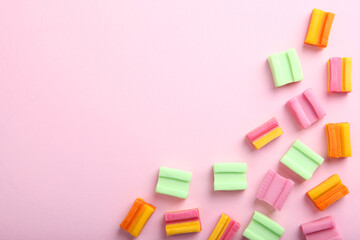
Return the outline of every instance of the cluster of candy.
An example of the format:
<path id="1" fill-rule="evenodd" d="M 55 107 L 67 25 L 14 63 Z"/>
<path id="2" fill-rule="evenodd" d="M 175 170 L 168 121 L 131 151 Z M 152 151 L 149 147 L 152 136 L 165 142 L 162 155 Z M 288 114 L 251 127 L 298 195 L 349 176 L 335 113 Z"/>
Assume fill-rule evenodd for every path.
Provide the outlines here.
<path id="1" fill-rule="evenodd" d="M 297 139 L 279 161 L 304 180 L 309 180 L 317 168 L 324 162 L 324 158 Z M 277 53 L 267 57 L 272 72 L 275 85 L 277 87 L 302 80 L 303 76 L 300 62 L 295 49 L 291 49 L 284 52 Z M 311 89 L 307 89 L 301 94 L 292 98 L 286 104 L 301 128 L 307 128 L 326 115 L 324 110 L 315 97 Z M 264 201 L 274 208 L 280 211 L 294 184 L 293 181 L 280 175 L 273 170 L 269 170 L 264 178 L 256 196 L 260 200 Z M 247 163 L 218 163 L 213 165 L 215 191 L 243 190 L 247 188 L 246 174 L 247 170 Z M 175 169 L 160 167 L 156 192 L 158 193 L 186 199 L 188 195 L 192 173 Z M 306 193 L 318 210 L 324 210 L 333 203 L 349 193 L 348 188 L 343 184 L 336 173 Z M 351 157 L 350 132 L 350 123 L 327 123 L 325 127 L 327 137 L 328 157 L 334 158 Z M 201 231 L 201 227 L 199 209 L 192 209 L 165 213 L 165 228 L 167 236 Z M 328 62 L 328 92 L 351 92 L 351 58 L 330 58 Z M 268 217 L 259 212 L 255 211 L 251 221 L 242 235 L 251 240 L 272 239 L 279 239 L 284 233 L 284 228 Z M 327 44 L 334 15 L 314 8 L 309 25 L 305 43 L 324 48 Z M 120 225 L 124 230 L 137 237 L 156 208 L 138 197 L 126 217 Z M 334 219 L 330 216 L 302 224 L 301 228 L 307 240 L 324 240 L 328 239 L 337 240 L 341 239 L 335 227 Z M 284 133 L 275 117 L 245 135 L 255 148 L 258 150 Z M 239 223 L 225 214 L 222 214 L 208 240 L 231 240 L 240 227 Z"/>

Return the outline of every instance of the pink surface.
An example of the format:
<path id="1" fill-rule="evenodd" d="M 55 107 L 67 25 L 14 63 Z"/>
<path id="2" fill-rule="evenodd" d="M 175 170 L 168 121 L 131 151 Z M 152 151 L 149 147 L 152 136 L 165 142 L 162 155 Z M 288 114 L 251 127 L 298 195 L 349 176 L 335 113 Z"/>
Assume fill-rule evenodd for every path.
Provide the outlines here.
<path id="1" fill-rule="evenodd" d="M 301 128 L 307 128 L 322 118 L 326 115 L 325 111 L 314 95 L 313 91 L 310 87 L 302 93 L 290 99 L 286 104 L 296 120 Z"/>
<path id="2" fill-rule="evenodd" d="M 339 231 L 344 239 L 360 239 L 360 211 L 359 157 L 360 115 L 358 108 L 360 97 L 359 72 L 357 67 L 360 57 L 360 34 L 357 30 L 360 7 L 360 1 L 289 1 L 285 0 L 269 1 L 200 1 L 38 0 L 2 0 L 0 4 L 0 107 L 0 238 L 9 240 L 86 239 L 127 240 L 130 236 L 118 227 L 137 196 L 158 207 L 138 239 L 165 239 L 164 212 L 201 207 L 202 233 L 172 237 L 167 239 L 207 239 L 222 212 L 227 212 L 242 225 L 234 238 L 239 239 L 255 210 L 265 213 L 286 229 L 283 239 L 303 239 L 299 224 L 328 215 L 334 216 Z M 294 140 L 299 139 L 325 158 L 327 150 L 324 126 L 326 122 L 350 122 L 353 157 L 344 159 L 326 159 L 309 181 L 296 182 L 283 210 L 277 211 L 255 198 L 266 171 L 279 168 L 279 160 Z M 304 81 L 275 89 L 267 60 L 268 54 L 295 47 L 302 65 Z M 284 105 L 287 100 L 311 87 L 327 112 L 326 117 L 300 132 L 288 110 Z M 245 161 L 248 165 L 248 189 L 244 191 L 214 192 L 212 165 L 217 162 Z M 351 193 L 321 213 L 305 195 L 308 190 L 335 172 L 339 174 Z M 155 193 L 158 170 L 162 165 L 193 172 L 188 199 L 184 200 Z M 353 93 L 348 95 L 327 93 L 327 60 L 333 56 L 353 56 Z M 321 49 L 303 44 L 311 13 L 314 7 L 336 13 L 327 49 Z M 247 132 L 273 116 L 277 118 L 284 132 L 281 137 L 256 152 L 245 137 Z"/>
<path id="3" fill-rule="evenodd" d="M 258 199 L 266 202 L 271 206 L 280 211 L 285 201 L 290 193 L 292 188 L 293 188 L 294 183 L 295 182 L 291 180 L 283 177 L 272 170 L 269 170 L 266 175 L 262 183 L 256 196 L 257 198 Z"/>

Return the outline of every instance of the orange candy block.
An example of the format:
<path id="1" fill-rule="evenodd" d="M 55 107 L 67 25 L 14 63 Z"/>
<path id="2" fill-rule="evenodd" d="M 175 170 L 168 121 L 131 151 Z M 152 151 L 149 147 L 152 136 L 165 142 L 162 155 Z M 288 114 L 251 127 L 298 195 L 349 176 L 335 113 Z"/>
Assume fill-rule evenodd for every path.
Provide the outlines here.
<path id="1" fill-rule="evenodd" d="M 147 203 L 142 199 L 141 198 L 137 198 L 134 203 L 127 215 L 120 225 L 121 228 L 128 232 L 135 237 L 138 237 L 146 223 L 149 219 L 156 208 L 153 206 Z"/>
<path id="2" fill-rule="evenodd" d="M 329 123 L 325 125 L 325 126 L 327 138 L 328 154 L 329 157 L 334 158 L 346 157 L 350 157 L 352 156 L 350 139 L 350 124 L 348 123 Z"/>
<path id="3" fill-rule="evenodd" d="M 316 207 L 321 211 L 325 210 L 325 209 L 336 201 L 348 194 L 349 194 L 349 191 L 347 187 L 343 184 L 342 183 L 338 175 L 334 174 L 323 182 L 319 184 L 319 185 L 307 192 L 307 196 L 311 199 Z"/>
<path id="4" fill-rule="evenodd" d="M 334 20 L 335 14 L 329 12 L 325 12 L 321 10 L 317 9 L 313 9 L 310 22 L 308 28 L 307 34 L 305 39 L 305 43 L 307 44 L 314 45 L 319 47 L 324 48 L 327 46 L 330 32 L 333 20 Z"/>

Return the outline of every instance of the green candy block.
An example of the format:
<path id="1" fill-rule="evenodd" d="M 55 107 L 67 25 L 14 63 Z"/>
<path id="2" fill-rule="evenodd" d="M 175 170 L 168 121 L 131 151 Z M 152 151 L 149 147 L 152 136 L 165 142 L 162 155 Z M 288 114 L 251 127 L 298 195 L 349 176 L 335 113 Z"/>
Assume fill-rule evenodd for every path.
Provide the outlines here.
<path id="1" fill-rule="evenodd" d="M 317 167 L 323 163 L 324 158 L 319 155 L 312 150 L 300 141 L 296 140 L 292 145 L 286 154 L 282 157 L 280 161 L 298 175 L 306 180 L 310 179 Z"/>
<path id="2" fill-rule="evenodd" d="M 192 173 L 175 169 L 163 167 L 161 167 L 159 171 L 158 184 L 157 182 L 156 191 L 158 193 L 168 195 L 180 198 L 186 199 L 188 195 L 189 188 L 191 179 L 192 177 Z"/>
<path id="3" fill-rule="evenodd" d="M 243 236 L 249 239 L 250 240 L 277 240 L 281 238 L 285 231 L 283 227 L 268 217 L 257 211 L 255 211 L 252 219 L 250 223 L 245 230 L 243 234 Z"/>
<path id="4" fill-rule="evenodd" d="M 295 49 L 293 48 L 286 51 L 274 54 L 269 56 L 268 60 L 272 73 L 274 81 L 276 88 L 293 82 L 297 82 L 303 80 L 303 76 L 300 61 L 297 54 Z"/>
<path id="5" fill-rule="evenodd" d="M 214 175 L 214 189 L 215 191 L 222 190 L 243 190 L 247 188 L 246 174 L 247 168 L 247 164 L 245 163 L 217 163 L 213 165 Z"/>

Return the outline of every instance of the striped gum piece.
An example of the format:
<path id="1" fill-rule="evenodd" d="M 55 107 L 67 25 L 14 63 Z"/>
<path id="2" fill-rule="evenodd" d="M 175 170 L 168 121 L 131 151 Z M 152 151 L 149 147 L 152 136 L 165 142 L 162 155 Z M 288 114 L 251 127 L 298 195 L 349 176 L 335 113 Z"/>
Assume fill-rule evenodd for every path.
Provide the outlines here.
<path id="1" fill-rule="evenodd" d="M 153 206 L 147 203 L 142 199 L 141 198 L 137 198 L 134 203 L 127 215 L 120 225 L 121 228 L 128 232 L 135 237 L 138 237 L 146 223 L 149 219 L 156 208 Z"/>
<path id="2" fill-rule="evenodd" d="M 327 138 L 328 154 L 329 157 L 334 158 L 347 157 L 351 157 L 352 155 L 351 147 L 350 134 L 350 124 L 348 123 L 329 123 L 325 125 L 325 126 Z"/>
<path id="3" fill-rule="evenodd" d="M 246 135 L 249 140 L 257 150 L 261 148 L 270 142 L 283 134 L 283 132 L 279 125 L 278 120 L 277 122 L 276 118 L 272 118 L 266 122 L 250 132 Z"/>
<path id="4" fill-rule="evenodd" d="M 195 209 L 183 210 L 182 211 L 170 212 L 165 213 L 164 218 L 165 216 L 165 221 L 166 227 L 165 225 L 166 235 L 169 236 L 179 234 L 189 233 L 196 232 L 200 232 L 201 230 L 201 225 L 199 211 L 196 207 Z"/>
<path id="5" fill-rule="evenodd" d="M 240 228 L 240 224 L 225 214 L 223 213 L 220 218 L 215 227 L 208 240 L 231 240 L 239 229 Z"/>
<path id="6" fill-rule="evenodd" d="M 324 48 L 327 46 L 331 28 L 333 20 L 334 20 L 335 14 L 329 12 L 325 12 L 321 10 L 317 9 L 313 9 L 306 37 L 304 42 L 307 44 L 314 45 L 319 47 Z"/>
<path id="7" fill-rule="evenodd" d="M 338 175 L 334 174 L 324 181 L 309 191 L 307 192 L 307 196 L 312 200 L 314 204 L 318 209 L 322 211 L 338 200 L 347 195 L 349 192 L 348 188 L 343 184 L 342 183 Z"/>
<path id="8" fill-rule="evenodd" d="M 351 72 L 352 58 L 350 57 L 341 58 L 339 57 L 333 57 L 328 60 L 328 92 L 342 92 L 347 93 L 352 91 L 351 78 Z"/>

